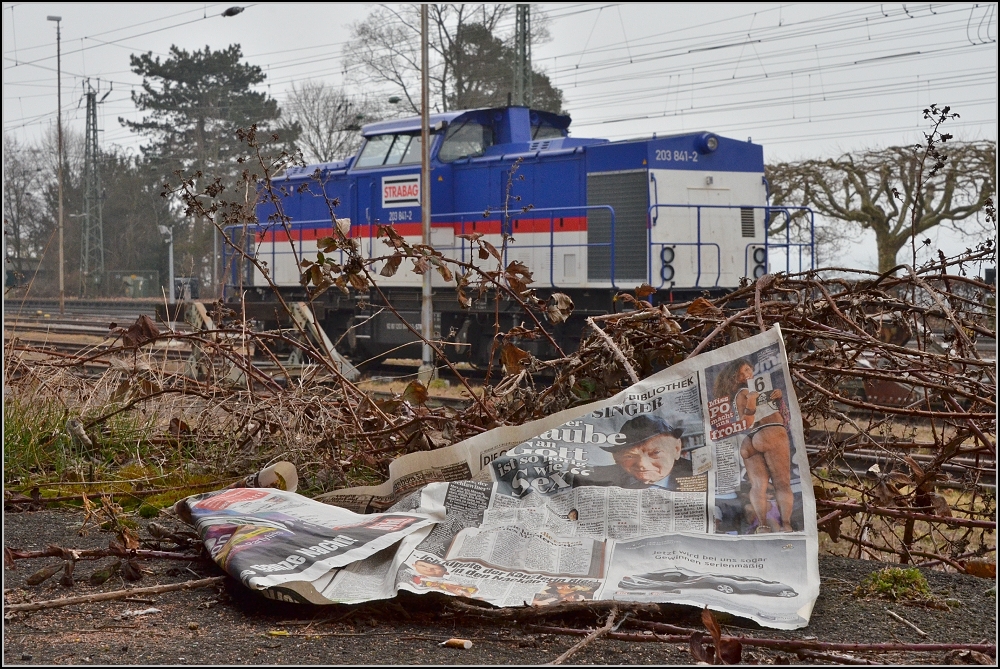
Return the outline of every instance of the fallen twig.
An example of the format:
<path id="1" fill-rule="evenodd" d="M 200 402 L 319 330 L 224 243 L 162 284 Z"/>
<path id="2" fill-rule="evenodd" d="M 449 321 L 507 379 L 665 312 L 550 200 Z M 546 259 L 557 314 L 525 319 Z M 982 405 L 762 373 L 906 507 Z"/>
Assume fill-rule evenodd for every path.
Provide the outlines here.
<path id="1" fill-rule="evenodd" d="M 870 660 L 838 654 L 817 652 L 803 649 L 795 652 L 801 659 L 813 659 L 831 662 L 836 664 L 859 665 L 872 665 L 881 664 Z"/>
<path id="2" fill-rule="evenodd" d="M 28 603 L 9 605 L 5 606 L 5 612 L 21 612 L 57 608 L 71 605 L 115 600 L 142 595 L 160 594 L 174 591 L 195 589 L 213 586 L 224 582 L 228 576 L 218 576 L 178 583 L 92 594 Z"/>
<path id="3" fill-rule="evenodd" d="M 908 626 L 916 632 L 922 637 L 926 637 L 929 635 L 922 630 L 913 623 L 907 620 L 891 610 L 886 608 L 886 612 L 893 618 L 902 623 Z"/>
<path id="4" fill-rule="evenodd" d="M 583 639 L 568 649 L 558 657 L 547 664 L 550 665 L 559 665 L 597 639 L 608 634 L 612 630 L 618 611 L 617 607 L 611 610 L 603 626 L 595 630 Z"/>
<path id="5" fill-rule="evenodd" d="M 203 554 L 182 553 L 178 552 L 143 549 L 128 550 L 123 547 L 111 547 L 104 549 L 86 549 L 82 550 L 70 549 L 57 546 L 50 546 L 45 549 L 34 551 L 24 551 L 13 549 L 5 549 L 5 556 L 11 560 L 24 559 L 36 559 L 50 557 L 61 557 L 71 553 L 75 559 L 94 560 L 109 557 L 124 557 L 144 559 L 166 559 L 190 561 L 198 560 L 203 558 Z"/>
<path id="6" fill-rule="evenodd" d="M 771 648 L 778 650 L 795 651 L 802 649 L 842 651 L 943 651 L 968 649 L 996 656 L 996 644 L 950 643 L 900 643 L 896 642 L 880 643 L 856 643 L 828 642 L 815 640 L 772 639 L 748 637 L 724 637 L 738 640 L 745 646 L 753 646 Z M 665 628 L 676 629 L 675 627 L 659 623 L 643 621 L 633 621 L 632 625 L 655 631 Z M 637 640 L 653 640 L 643 635 L 635 635 Z"/>
<path id="7" fill-rule="evenodd" d="M 470 604 L 457 600 L 447 602 L 449 606 L 469 613 L 491 618 L 510 619 L 541 618 L 588 611 L 594 612 L 616 608 L 624 612 L 639 612 L 660 613 L 659 605 L 650 603 L 632 602 L 597 601 L 567 602 L 544 606 L 509 607 L 503 608 L 487 608 L 486 606 Z"/>

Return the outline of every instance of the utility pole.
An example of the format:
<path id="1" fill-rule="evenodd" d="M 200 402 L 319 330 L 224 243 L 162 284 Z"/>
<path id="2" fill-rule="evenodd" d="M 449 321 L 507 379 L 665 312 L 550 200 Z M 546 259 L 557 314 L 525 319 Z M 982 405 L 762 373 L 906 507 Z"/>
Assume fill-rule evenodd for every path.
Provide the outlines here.
<path id="1" fill-rule="evenodd" d="M 61 119 L 61 16 L 50 16 L 46 20 L 57 22 L 57 116 L 58 170 L 58 257 L 59 309 L 61 315 L 65 313 L 64 250 L 64 216 L 63 193 L 63 137 Z"/>
<path id="2" fill-rule="evenodd" d="M 430 100 L 429 85 L 428 11 L 426 3 L 421 8 L 421 172 L 420 185 L 422 224 L 422 244 L 428 247 L 431 242 L 431 197 L 429 104 Z M 432 270 L 429 266 L 422 275 L 421 332 L 424 339 L 419 377 L 426 383 L 433 377 L 433 353 L 429 342 L 433 336 Z"/>
<path id="3" fill-rule="evenodd" d="M 532 78 L 530 20 L 530 4 L 516 4 L 516 10 L 514 87 L 513 104 L 520 106 L 530 106 L 533 97 L 532 84 Z"/>
<path id="4" fill-rule="evenodd" d="M 158 229 L 168 246 L 169 302 L 170 306 L 176 303 L 175 285 L 174 268 L 174 251 L 173 228 L 159 224 Z M 173 319 L 173 316 L 169 316 L 168 320 Z"/>
<path id="5" fill-rule="evenodd" d="M 87 113 L 86 119 L 85 167 L 84 218 L 82 229 L 81 264 L 81 297 L 85 296 L 90 284 L 103 284 L 105 264 L 104 259 L 103 228 L 101 185 L 98 163 L 97 91 L 91 88 L 88 80 L 88 90 L 86 94 Z"/>

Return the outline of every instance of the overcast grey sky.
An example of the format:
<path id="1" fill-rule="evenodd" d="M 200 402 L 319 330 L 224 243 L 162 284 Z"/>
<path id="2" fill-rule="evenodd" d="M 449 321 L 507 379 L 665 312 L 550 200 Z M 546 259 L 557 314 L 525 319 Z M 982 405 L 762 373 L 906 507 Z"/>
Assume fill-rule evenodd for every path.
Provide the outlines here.
<path id="1" fill-rule="evenodd" d="M 734 4 L 631 4 L 547 3 L 538 5 L 548 16 L 551 41 L 533 46 L 534 63 L 563 90 L 573 135 L 618 138 L 701 129 L 762 144 L 768 161 L 830 156 L 861 148 L 914 143 L 922 139 L 922 109 L 931 103 L 951 105 L 962 117 L 948 125 L 958 139 L 997 139 L 997 20 L 995 3 L 915 4 L 884 3 Z M 3 3 L 3 131 L 29 143 L 54 126 L 56 102 L 55 23 L 46 21 L 47 15 L 62 15 L 63 122 L 82 134 L 85 110 L 80 103 L 85 79 L 109 94 L 99 110 L 102 143 L 136 147 L 139 141 L 118 123 L 118 117 L 138 119 L 129 92 L 141 81 L 129 70 L 129 55 L 148 51 L 164 56 L 173 43 L 189 50 L 240 43 L 247 60 L 262 67 L 269 77 L 262 86 L 281 102 L 292 84 L 314 78 L 339 85 L 346 80 L 341 54 L 352 24 L 367 15 L 370 4 L 252 4 L 236 17 L 219 16 L 230 4 Z M 852 255 L 862 264 L 874 264 L 874 253 L 859 245 Z M 390 90 L 364 92 L 389 96 Z"/>

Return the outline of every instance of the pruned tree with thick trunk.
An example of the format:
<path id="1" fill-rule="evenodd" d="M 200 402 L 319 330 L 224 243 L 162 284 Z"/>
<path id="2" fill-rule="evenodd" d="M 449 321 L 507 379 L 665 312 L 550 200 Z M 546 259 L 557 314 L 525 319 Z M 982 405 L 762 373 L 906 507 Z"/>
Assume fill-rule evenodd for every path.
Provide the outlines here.
<path id="1" fill-rule="evenodd" d="M 835 241 L 862 231 L 872 231 L 876 241 L 879 271 L 886 272 L 896 266 L 898 253 L 912 240 L 924 243 L 919 237 L 937 226 L 945 226 L 972 238 L 995 234 L 976 218 L 996 193 L 996 143 L 992 141 L 959 142 L 950 140 L 950 135 L 927 136 L 933 142 L 930 153 L 927 146 L 897 147 L 843 154 L 836 159 L 806 161 L 769 165 L 766 170 L 775 203 L 808 206 L 828 221 L 823 228 Z"/>

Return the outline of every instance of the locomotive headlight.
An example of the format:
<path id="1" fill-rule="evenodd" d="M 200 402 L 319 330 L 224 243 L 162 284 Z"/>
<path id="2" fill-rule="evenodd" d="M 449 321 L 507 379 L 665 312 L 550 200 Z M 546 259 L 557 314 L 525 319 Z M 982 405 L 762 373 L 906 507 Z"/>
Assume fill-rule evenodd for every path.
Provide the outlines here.
<path id="1" fill-rule="evenodd" d="M 699 153 L 705 154 L 713 152 L 717 149 L 719 144 L 718 137 L 711 133 L 704 133 L 697 139 L 696 148 Z"/>
<path id="2" fill-rule="evenodd" d="M 675 257 L 675 251 L 673 247 L 665 246 L 661 248 L 660 254 L 662 263 L 661 270 L 661 278 L 664 283 L 672 282 L 675 274 L 675 271 L 672 265 Z"/>
<path id="3" fill-rule="evenodd" d="M 752 256 L 754 264 L 753 276 L 754 280 L 759 278 L 767 273 L 767 254 L 765 248 L 761 247 L 756 247 L 753 251 Z"/>

